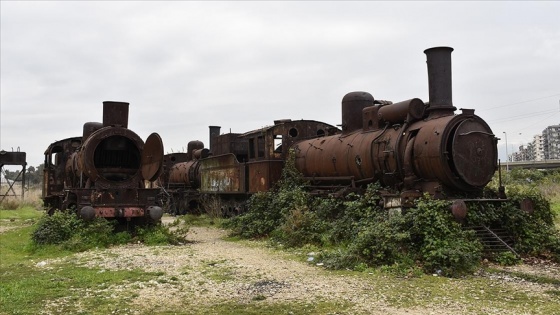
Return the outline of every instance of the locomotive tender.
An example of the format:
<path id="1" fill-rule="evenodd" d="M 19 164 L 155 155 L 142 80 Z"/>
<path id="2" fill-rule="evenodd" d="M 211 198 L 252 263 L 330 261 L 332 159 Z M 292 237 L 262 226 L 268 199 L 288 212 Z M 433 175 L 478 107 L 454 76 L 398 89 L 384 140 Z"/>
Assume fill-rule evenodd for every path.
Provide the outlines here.
<path id="1" fill-rule="evenodd" d="M 482 190 L 488 184 L 497 168 L 497 138 L 484 120 L 474 114 L 474 109 L 464 109 L 457 115 L 452 100 L 451 77 L 451 47 L 435 47 L 426 50 L 429 84 L 429 102 L 425 103 L 417 98 L 395 103 L 377 100 L 368 92 L 351 92 L 342 99 L 342 130 L 324 123 L 306 120 L 297 121 L 285 120 L 275 121 L 274 125 L 242 134 L 231 133 L 219 135 L 220 127 L 210 127 L 210 149 L 205 149 L 201 141 L 189 142 L 187 153 L 176 153 L 164 156 L 164 171 L 159 182 L 170 197 L 171 212 L 180 213 L 196 207 L 204 196 L 213 195 L 224 201 L 226 212 L 242 210 L 244 201 L 253 193 L 270 189 L 279 178 L 290 148 L 295 151 L 295 166 L 311 184 L 313 189 L 326 191 L 348 187 L 362 187 L 373 182 L 380 182 L 385 189 L 382 194 L 385 208 L 412 207 L 412 202 L 426 192 L 435 197 L 454 200 L 452 211 L 459 220 L 466 215 L 467 208 L 464 201 L 482 201 Z"/>
<path id="2" fill-rule="evenodd" d="M 56 209 L 63 211 L 75 211 L 82 219 L 89 220 L 98 217 L 117 220 L 122 223 L 130 222 L 142 224 L 160 221 L 163 211 L 157 200 L 160 188 L 146 188 L 145 181 L 152 182 L 158 178 L 162 168 L 163 146 L 160 136 L 156 133 L 152 133 L 145 142 L 134 132 L 128 128 L 128 117 L 129 103 L 103 101 L 103 123 L 89 122 L 84 124 L 82 136 L 69 138 L 54 142 L 45 150 L 44 175 L 42 197 L 48 213 L 52 214 Z"/>

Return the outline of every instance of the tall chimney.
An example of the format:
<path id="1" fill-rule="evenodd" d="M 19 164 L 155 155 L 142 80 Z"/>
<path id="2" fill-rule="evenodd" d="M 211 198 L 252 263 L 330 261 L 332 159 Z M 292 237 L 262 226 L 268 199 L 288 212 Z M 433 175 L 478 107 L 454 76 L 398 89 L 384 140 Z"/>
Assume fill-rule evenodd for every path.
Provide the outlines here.
<path id="1" fill-rule="evenodd" d="M 219 126 L 209 126 L 209 133 L 210 131 L 209 138 L 209 148 L 211 152 L 213 152 L 215 141 L 215 137 L 219 136 L 220 134 L 221 127 Z"/>
<path id="2" fill-rule="evenodd" d="M 457 109 L 453 106 L 452 99 L 452 78 L 451 57 L 452 47 L 434 47 L 425 50 L 424 52 L 427 57 L 428 80 L 429 86 L 429 106 L 427 109 L 432 116 L 435 112 L 443 114 L 452 114 Z"/>
<path id="3" fill-rule="evenodd" d="M 112 126 L 116 126 L 126 128 L 128 127 L 128 123 L 129 103 L 125 102 L 105 101 L 103 103 L 103 127 Z"/>

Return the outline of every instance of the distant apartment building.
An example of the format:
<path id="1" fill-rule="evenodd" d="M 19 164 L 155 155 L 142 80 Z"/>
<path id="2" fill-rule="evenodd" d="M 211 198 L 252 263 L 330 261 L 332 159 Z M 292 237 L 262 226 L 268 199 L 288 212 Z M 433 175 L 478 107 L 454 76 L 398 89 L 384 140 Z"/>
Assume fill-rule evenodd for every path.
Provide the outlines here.
<path id="1" fill-rule="evenodd" d="M 519 146 L 519 148 L 517 152 L 512 153 L 510 160 L 513 161 L 525 161 L 530 160 L 531 154 L 531 150 L 529 147 L 529 145 L 521 145 L 523 146 Z"/>
<path id="2" fill-rule="evenodd" d="M 543 138 L 544 156 L 545 159 L 560 159 L 560 125 L 555 125 L 547 127 L 542 134 Z"/>
<path id="3" fill-rule="evenodd" d="M 544 147 L 542 134 L 540 135 L 535 135 L 531 144 L 531 155 L 529 160 L 540 161 L 544 160 L 545 156 L 544 155 Z"/>
<path id="4" fill-rule="evenodd" d="M 540 161 L 554 159 L 560 159 L 560 125 L 552 125 L 543 130 L 542 134 L 533 136 L 533 142 L 520 146 L 518 151 L 511 154 L 507 157 L 511 161 Z"/>

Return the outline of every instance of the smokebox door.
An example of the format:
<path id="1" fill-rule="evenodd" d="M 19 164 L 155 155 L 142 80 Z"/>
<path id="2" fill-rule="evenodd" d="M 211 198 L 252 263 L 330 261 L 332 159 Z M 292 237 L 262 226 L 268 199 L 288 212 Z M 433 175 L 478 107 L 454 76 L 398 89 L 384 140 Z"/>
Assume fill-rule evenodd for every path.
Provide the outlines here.
<path id="1" fill-rule="evenodd" d="M 468 184 L 472 186 L 482 187 L 490 181 L 495 171 L 496 155 L 495 148 L 494 135 L 476 120 L 470 119 L 460 123 L 455 133 L 452 144 L 452 157 L 457 172 L 462 179 Z"/>
<path id="2" fill-rule="evenodd" d="M 152 181 L 156 180 L 159 176 L 162 170 L 163 156 L 163 145 L 161 137 L 156 133 L 152 133 L 146 140 L 144 146 L 141 158 L 141 170 L 142 176 L 145 180 Z"/>

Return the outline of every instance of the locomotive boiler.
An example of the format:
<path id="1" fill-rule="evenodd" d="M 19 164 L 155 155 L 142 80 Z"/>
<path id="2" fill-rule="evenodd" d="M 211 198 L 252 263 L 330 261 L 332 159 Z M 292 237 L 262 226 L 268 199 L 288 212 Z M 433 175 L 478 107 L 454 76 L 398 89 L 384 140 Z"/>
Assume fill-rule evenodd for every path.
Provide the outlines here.
<path id="1" fill-rule="evenodd" d="M 378 181 L 389 190 L 384 196 L 385 207 L 398 207 L 410 205 L 411 201 L 425 193 L 441 198 L 468 197 L 479 198 L 483 189 L 491 179 L 497 167 L 497 139 L 486 122 L 474 114 L 474 109 L 464 109 L 457 115 L 452 100 L 451 77 L 451 53 L 453 49 L 448 47 L 437 47 L 426 50 L 428 73 L 429 103 L 416 98 L 396 103 L 375 100 L 370 93 L 362 92 L 351 92 L 342 99 L 342 133 L 334 136 L 304 140 L 293 145 L 296 155 L 296 166 L 311 182 L 323 184 L 345 182 L 355 185 Z M 465 212 L 463 204 L 457 206 L 457 212 Z"/>
<path id="2" fill-rule="evenodd" d="M 492 178 L 497 168 L 497 138 L 484 120 L 474 114 L 474 109 L 462 109 L 458 115 L 452 101 L 451 47 L 435 47 L 426 50 L 428 74 L 429 102 L 414 98 L 396 103 L 376 99 L 368 92 L 350 92 L 342 100 L 342 130 L 328 124 L 309 120 L 277 120 L 274 125 L 242 134 L 219 134 L 220 127 L 210 127 L 210 150 L 204 149 L 200 141 L 189 143 L 189 153 L 166 155 L 161 182 L 179 202 L 175 202 L 173 212 L 181 213 L 196 207 L 203 196 L 213 194 L 224 200 L 236 200 L 232 208 L 242 208 L 242 202 L 255 192 L 268 190 L 277 182 L 290 150 L 295 151 L 295 166 L 303 175 L 309 184 L 309 190 L 315 194 L 340 193 L 358 191 L 369 183 L 378 182 L 384 187 L 381 193 L 385 208 L 405 208 L 413 206 L 413 201 L 426 193 L 438 198 L 454 200 L 452 211 L 459 220 L 466 215 L 467 207 L 464 201 L 491 201 L 482 197 L 482 190 Z M 491 199 L 498 202 L 504 198 Z"/>
<path id="3" fill-rule="evenodd" d="M 152 182 L 158 178 L 162 168 L 163 146 L 160 136 L 156 133 L 152 133 L 145 142 L 133 131 L 128 128 L 128 116 L 129 104 L 122 102 L 103 102 L 103 123 L 89 122 L 84 124 L 82 136 L 69 138 L 52 143 L 45 152 L 45 162 L 43 188 L 43 198 L 46 209 L 50 215 L 57 209 L 63 211 L 74 211 L 83 219 L 90 220 L 96 217 L 115 219 L 124 222 L 143 223 L 156 222 L 161 219 L 163 212 L 157 201 L 159 188 L 146 188 L 146 182 Z"/>

